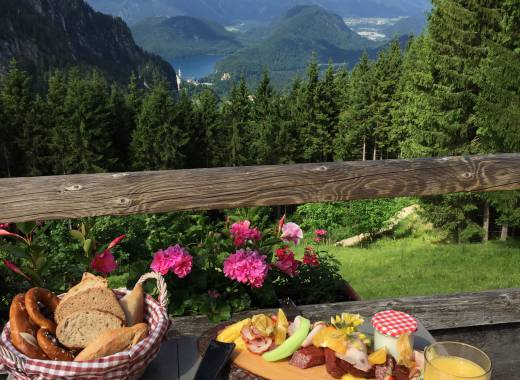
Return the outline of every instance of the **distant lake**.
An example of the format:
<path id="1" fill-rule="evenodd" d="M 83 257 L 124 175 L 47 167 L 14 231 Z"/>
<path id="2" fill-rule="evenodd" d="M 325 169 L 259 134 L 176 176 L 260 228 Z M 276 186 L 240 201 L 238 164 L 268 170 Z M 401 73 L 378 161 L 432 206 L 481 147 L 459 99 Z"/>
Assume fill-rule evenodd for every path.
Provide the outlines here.
<path id="1" fill-rule="evenodd" d="M 193 55 L 195 56 L 181 57 L 176 58 L 169 62 L 174 68 L 177 72 L 180 68 L 182 79 L 198 79 L 206 76 L 215 72 L 215 64 L 225 56 L 219 55 Z"/>

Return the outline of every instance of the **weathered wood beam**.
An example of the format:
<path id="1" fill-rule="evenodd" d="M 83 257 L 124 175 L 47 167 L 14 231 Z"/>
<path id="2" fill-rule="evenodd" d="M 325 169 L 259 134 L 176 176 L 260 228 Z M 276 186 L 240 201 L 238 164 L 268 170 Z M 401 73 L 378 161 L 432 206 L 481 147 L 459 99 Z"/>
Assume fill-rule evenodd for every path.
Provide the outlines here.
<path id="1" fill-rule="evenodd" d="M 103 215 L 121 215 L 191 210 L 308 203 L 313 202 L 407 196 L 420 196 L 472 191 L 515 190 L 520 189 L 520 154 L 498 154 L 498 155 L 395 160 L 340 162 L 317 164 L 304 164 L 142 172 L 14 178 L 0 179 L 0 222 L 72 218 Z"/>
<path id="2" fill-rule="evenodd" d="M 381 310 L 392 309 L 404 311 L 418 318 L 428 330 L 433 330 L 478 327 L 511 323 L 520 323 L 520 288 L 514 288 L 461 294 L 395 298 L 389 299 L 347 302 L 327 304 L 307 305 L 299 307 L 304 315 L 314 321 L 323 320 L 329 320 L 331 316 L 344 312 L 358 313 L 364 316 L 370 316 Z M 194 334 L 199 335 L 214 326 L 206 317 L 202 316 L 178 317 L 172 320 L 172 328 L 177 334 L 184 335 Z M 277 309 L 269 309 L 239 313 L 233 316 L 233 320 L 239 320 L 256 313 L 273 313 Z"/>

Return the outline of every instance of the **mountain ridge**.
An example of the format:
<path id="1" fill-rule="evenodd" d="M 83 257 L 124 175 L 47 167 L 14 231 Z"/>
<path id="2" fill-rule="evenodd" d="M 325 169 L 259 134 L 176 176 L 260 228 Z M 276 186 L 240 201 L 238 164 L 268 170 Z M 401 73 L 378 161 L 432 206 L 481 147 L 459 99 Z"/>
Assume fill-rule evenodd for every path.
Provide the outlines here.
<path id="1" fill-rule="evenodd" d="M 345 24 L 340 16 L 315 5 L 296 6 L 287 11 L 283 17 L 272 24 L 270 34 L 255 45 L 238 50 L 217 63 L 218 72 L 245 73 L 249 76 L 259 77 L 264 67 L 268 67 L 271 73 L 276 76 L 276 72 L 296 72 L 305 69 L 312 54 L 315 53 L 318 62 L 323 63 L 331 59 L 335 62 L 343 62 L 347 64 L 351 64 L 357 61 L 364 50 L 372 50 L 378 47 L 379 45 L 358 35 Z"/>
<path id="2" fill-rule="evenodd" d="M 175 84 L 175 72 L 170 65 L 159 57 L 145 51 L 136 45 L 129 29 L 122 19 L 97 12 L 82 0 L 4 0 L 0 14 L 0 24 L 6 26 L 0 30 L 0 43 L 3 48 L 0 52 L 0 73 L 6 71 L 13 57 L 21 67 L 41 77 L 49 70 L 74 66 L 99 69 L 110 79 L 126 84 L 132 72 L 144 81 L 159 74 L 167 78 L 171 84 Z"/>
<path id="3" fill-rule="evenodd" d="M 88 0 L 93 7 L 100 11 L 122 17 L 130 24 L 134 24 L 143 19 L 153 16 L 173 16 L 184 15 L 213 20 L 225 25 L 228 25 L 243 21 L 257 21 L 268 22 L 272 21 L 281 14 L 292 7 L 300 4 L 309 5 L 318 5 L 328 9 L 344 17 L 392 17 L 423 13 L 431 8 L 430 0 L 260 0 L 222 0 L 216 1 L 196 0 L 156 0 L 152 2 L 146 2 L 142 0 Z"/>
<path id="4" fill-rule="evenodd" d="M 171 17 L 160 17 L 148 18 L 131 27 L 132 33 L 137 44 L 147 50 L 157 54 L 168 60 L 172 60 L 176 57 L 203 54 L 227 54 L 243 46 L 237 39 L 236 35 L 228 31 L 221 25 L 213 21 L 195 18 L 188 16 L 175 16 Z"/>

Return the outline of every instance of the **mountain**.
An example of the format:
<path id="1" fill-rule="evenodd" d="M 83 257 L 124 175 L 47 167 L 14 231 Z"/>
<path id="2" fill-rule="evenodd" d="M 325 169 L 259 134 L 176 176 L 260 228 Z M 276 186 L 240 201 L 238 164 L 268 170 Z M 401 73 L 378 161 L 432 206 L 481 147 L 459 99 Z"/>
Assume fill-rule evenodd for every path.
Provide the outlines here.
<path id="1" fill-rule="evenodd" d="M 201 54 L 226 54 L 236 50 L 242 46 L 236 39 L 236 34 L 229 32 L 222 26 L 216 22 L 185 16 L 175 16 L 173 17 L 157 17 L 145 19 L 131 28 L 134 37 L 137 44 L 147 50 L 157 54 L 170 61 L 179 56 L 187 56 Z"/>
<path id="2" fill-rule="evenodd" d="M 264 67 L 268 67 L 272 74 L 283 73 L 284 77 L 305 69 L 313 52 L 317 55 L 318 62 L 325 63 L 330 59 L 337 63 L 345 63 L 350 64 L 357 61 L 365 49 L 375 49 L 379 45 L 360 36 L 346 26 L 341 17 L 318 6 L 296 6 L 287 11 L 284 17 L 272 24 L 268 36 L 258 41 L 257 45 L 241 49 L 225 58 L 216 65 L 219 72 L 243 73 L 249 77 L 259 76 Z"/>
<path id="3" fill-rule="evenodd" d="M 175 83 L 175 73 L 172 67 L 158 56 L 146 52 L 136 45 L 129 29 L 122 19 L 98 13 L 82 0 L 2 0 L 0 7 L 0 46 L 0 73 L 5 72 L 11 59 L 15 58 L 22 67 L 41 78 L 44 73 L 54 68 L 63 68 L 76 65 L 88 68 L 96 68 L 103 72 L 110 79 L 126 83 L 132 72 L 144 79 L 154 76 L 158 73 L 166 77 L 171 83 Z"/>
<path id="4" fill-rule="evenodd" d="M 296 5 L 318 5 L 328 9 L 344 17 L 390 17 L 405 16 L 413 14 L 423 13 L 431 8 L 431 2 L 427 0 L 87 0 L 95 9 L 102 12 L 122 17 L 130 24 L 134 24 L 146 18 L 153 16 L 164 16 L 168 17 L 184 15 L 213 20 L 225 25 L 229 25 L 245 21 L 258 21 L 267 22 L 271 21 Z"/>

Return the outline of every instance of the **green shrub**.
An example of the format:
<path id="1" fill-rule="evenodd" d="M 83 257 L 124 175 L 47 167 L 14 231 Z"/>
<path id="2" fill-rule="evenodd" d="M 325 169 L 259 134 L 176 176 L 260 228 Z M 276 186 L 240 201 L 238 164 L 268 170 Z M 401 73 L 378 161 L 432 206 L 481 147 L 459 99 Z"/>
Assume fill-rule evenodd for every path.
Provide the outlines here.
<path id="1" fill-rule="evenodd" d="M 295 218 L 300 222 L 302 227 L 306 229 L 314 229 L 323 228 L 329 231 L 331 239 L 336 240 L 345 238 L 363 233 L 370 233 L 375 232 L 385 227 L 388 221 L 398 213 L 402 208 L 411 204 L 412 200 L 408 198 L 398 198 L 396 199 L 360 200 L 343 202 L 321 203 L 306 204 L 298 207 L 295 214 Z"/>

